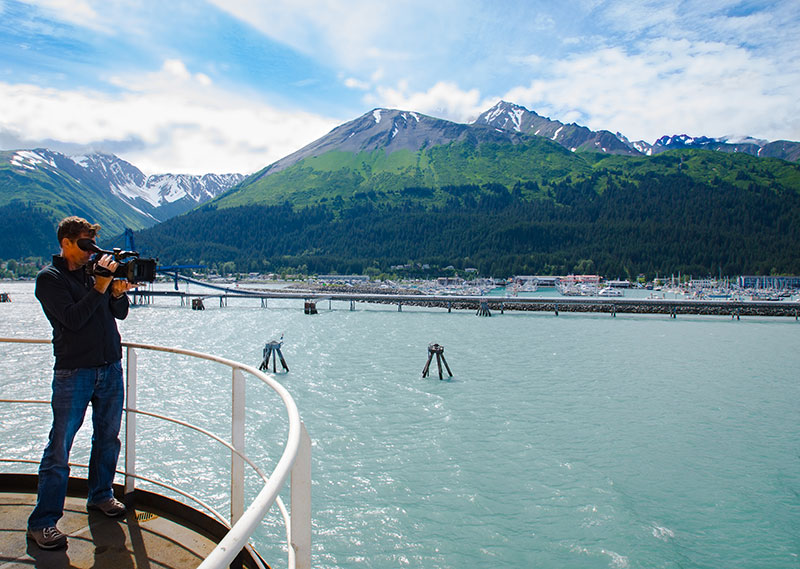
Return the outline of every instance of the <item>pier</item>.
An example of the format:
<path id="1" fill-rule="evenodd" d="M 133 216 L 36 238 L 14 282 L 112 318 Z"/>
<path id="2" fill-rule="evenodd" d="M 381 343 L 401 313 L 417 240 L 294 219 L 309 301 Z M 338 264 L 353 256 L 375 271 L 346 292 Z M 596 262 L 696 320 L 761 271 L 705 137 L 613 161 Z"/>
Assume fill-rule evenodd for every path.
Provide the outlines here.
<path id="1" fill-rule="evenodd" d="M 613 317 L 619 314 L 665 314 L 672 318 L 682 315 L 714 315 L 735 318 L 746 316 L 791 317 L 797 319 L 800 311 L 800 302 L 785 301 L 711 299 L 665 299 L 585 296 L 533 297 L 473 295 L 344 292 L 321 292 L 306 290 L 258 290 L 225 287 L 179 276 L 188 283 L 209 289 L 208 293 L 203 294 L 172 290 L 132 290 L 128 292 L 134 305 L 149 304 L 157 297 L 174 297 L 180 300 L 182 306 L 190 305 L 193 298 L 218 299 L 220 307 L 226 306 L 229 298 L 240 298 L 258 299 L 262 307 L 267 307 L 268 299 L 294 299 L 304 301 L 304 307 L 315 306 L 319 301 L 328 300 L 329 308 L 334 301 L 349 303 L 350 310 L 354 309 L 355 303 L 375 303 L 396 305 L 401 312 L 403 306 L 414 306 L 452 310 L 496 311 L 502 314 L 506 311 L 525 311 L 558 313 L 606 313 Z"/>

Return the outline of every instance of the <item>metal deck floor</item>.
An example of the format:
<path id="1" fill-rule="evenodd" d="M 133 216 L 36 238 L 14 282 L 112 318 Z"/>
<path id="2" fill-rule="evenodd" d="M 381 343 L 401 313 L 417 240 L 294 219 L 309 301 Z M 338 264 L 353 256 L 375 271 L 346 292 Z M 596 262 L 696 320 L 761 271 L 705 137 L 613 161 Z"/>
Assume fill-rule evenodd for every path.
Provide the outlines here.
<path id="1" fill-rule="evenodd" d="M 157 568 L 180 569 L 197 567 L 217 544 L 206 537 L 174 522 L 146 511 L 130 510 L 124 517 L 112 519 L 97 511 L 86 512 L 84 498 L 67 497 L 64 515 L 58 524 L 59 529 L 68 535 L 67 549 L 45 551 L 38 548 L 34 541 L 26 537 L 27 519 L 35 504 L 36 494 L 0 492 L 0 569 L 90 569 L 112 569 Z"/>

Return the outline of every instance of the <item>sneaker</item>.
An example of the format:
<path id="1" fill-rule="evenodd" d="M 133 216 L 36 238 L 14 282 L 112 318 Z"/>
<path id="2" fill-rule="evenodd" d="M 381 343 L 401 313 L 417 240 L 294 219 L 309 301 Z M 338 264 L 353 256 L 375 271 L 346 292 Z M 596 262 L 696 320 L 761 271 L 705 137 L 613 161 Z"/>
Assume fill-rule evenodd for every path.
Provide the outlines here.
<path id="1" fill-rule="evenodd" d="M 87 509 L 92 510 L 99 510 L 109 517 L 118 517 L 124 515 L 126 512 L 126 508 L 124 504 L 112 497 L 105 501 L 98 504 L 88 503 L 87 505 Z"/>
<path id="2" fill-rule="evenodd" d="M 34 530 L 28 529 L 27 534 L 30 537 L 35 541 L 39 548 L 48 550 L 62 547 L 66 545 L 67 541 L 67 536 L 60 531 L 57 527 L 52 526 Z"/>

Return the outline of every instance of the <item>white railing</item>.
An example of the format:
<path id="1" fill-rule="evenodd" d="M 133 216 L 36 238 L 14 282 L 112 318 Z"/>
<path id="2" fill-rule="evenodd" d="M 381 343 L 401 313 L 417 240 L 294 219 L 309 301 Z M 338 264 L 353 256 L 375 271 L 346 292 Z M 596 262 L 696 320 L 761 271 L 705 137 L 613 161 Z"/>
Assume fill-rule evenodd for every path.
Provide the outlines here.
<path id="1" fill-rule="evenodd" d="M 135 480 L 142 480 L 170 490 L 197 503 L 230 529 L 217 546 L 200 565 L 198 569 L 222 569 L 229 566 L 243 548 L 250 549 L 248 541 L 274 502 L 277 503 L 285 522 L 287 535 L 288 565 L 289 569 L 311 569 L 311 443 L 293 399 L 284 387 L 267 374 L 245 364 L 191 350 L 126 342 L 126 387 L 125 458 L 124 470 L 117 471 L 125 476 L 125 494 L 135 490 Z M 137 349 L 171 353 L 207 360 L 230 367 L 232 371 L 231 390 L 231 442 L 204 429 L 168 416 L 148 412 L 137 408 Z M 136 415 L 143 415 L 170 422 L 201 433 L 231 450 L 230 516 L 229 520 L 199 498 L 163 482 L 136 473 Z M 268 386 L 280 396 L 288 415 L 289 427 L 285 448 L 272 473 L 267 475 L 244 454 L 245 442 L 245 380 L 243 372 L 247 372 Z M 249 465 L 264 482 L 263 488 L 245 510 L 245 462 Z M 278 493 L 291 475 L 291 515 L 287 510 Z M 50 344 L 50 340 L 36 339 L 0 338 L 1 343 Z M 46 401 L 14 399 L 0 399 L 3 403 L 50 403 Z M 2 462 L 39 463 L 32 460 L 2 458 Z M 73 467 L 88 467 L 83 464 L 71 463 Z"/>

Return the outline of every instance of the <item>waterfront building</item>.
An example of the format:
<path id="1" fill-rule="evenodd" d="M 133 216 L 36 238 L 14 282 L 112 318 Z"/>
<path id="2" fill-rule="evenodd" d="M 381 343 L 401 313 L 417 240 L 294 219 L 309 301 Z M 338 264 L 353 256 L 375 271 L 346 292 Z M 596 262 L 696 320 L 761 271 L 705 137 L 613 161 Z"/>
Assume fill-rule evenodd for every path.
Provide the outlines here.
<path id="1" fill-rule="evenodd" d="M 742 288 L 781 289 L 800 289 L 800 276 L 740 276 L 737 280 L 737 285 Z"/>

